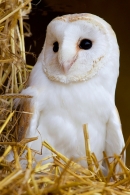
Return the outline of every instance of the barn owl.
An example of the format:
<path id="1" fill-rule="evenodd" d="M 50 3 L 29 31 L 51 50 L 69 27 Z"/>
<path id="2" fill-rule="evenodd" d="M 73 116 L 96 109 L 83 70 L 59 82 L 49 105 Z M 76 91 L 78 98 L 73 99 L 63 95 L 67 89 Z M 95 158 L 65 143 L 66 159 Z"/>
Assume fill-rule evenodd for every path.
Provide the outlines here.
<path id="1" fill-rule="evenodd" d="M 54 19 L 48 24 L 45 42 L 36 64 L 32 70 L 27 88 L 22 91 L 22 94 L 32 96 L 32 99 L 27 99 L 22 102 L 23 110 L 30 113 L 29 115 L 23 113 L 21 119 L 19 127 L 19 141 L 23 138 L 38 137 L 36 141 L 29 143 L 29 147 L 42 154 L 36 154 L 36 158 L 40 159 L 51 155 L 51 152 L 44 147 L 42 147 L 42 142 L 45 140 L 57 150 L 69 158 L 73 157 L 74 158 L 84 157 L 85 155 L 84 137 L 82 128 L 83 124 L 88 124 L 91 151 L 94 152 L 98 160 L 103 159 L 103 151 L 107 152 L 107 156 L 111 156 L 115 153 L 120 154 L 124 146 L 124 141 L 119 118 L 115 103 L 115 91 L 119 70 L 119 50 L 116 36 L 110 25 L 100 17 L 87 13 L 66 15 Z"/>

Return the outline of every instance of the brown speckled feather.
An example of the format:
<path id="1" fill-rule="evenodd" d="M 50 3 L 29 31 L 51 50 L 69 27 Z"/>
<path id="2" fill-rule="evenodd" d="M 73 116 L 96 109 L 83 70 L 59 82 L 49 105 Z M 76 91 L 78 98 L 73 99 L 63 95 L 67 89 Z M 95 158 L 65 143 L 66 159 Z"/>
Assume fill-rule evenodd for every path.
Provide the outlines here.
<path id="1" fill-rule="evenodd" d="M 18 142 L 25 138 L 26 136 L 25 137 L 28 128 L 29 128 L 30 121 L 32 117 L 32 109 L 30 105 L 30 101 L 26 100 L 20 105 L 19 110 L 19 115 L 18 119 L 19 118 L 16 131 L 17 133 L 17 140 Z"/>

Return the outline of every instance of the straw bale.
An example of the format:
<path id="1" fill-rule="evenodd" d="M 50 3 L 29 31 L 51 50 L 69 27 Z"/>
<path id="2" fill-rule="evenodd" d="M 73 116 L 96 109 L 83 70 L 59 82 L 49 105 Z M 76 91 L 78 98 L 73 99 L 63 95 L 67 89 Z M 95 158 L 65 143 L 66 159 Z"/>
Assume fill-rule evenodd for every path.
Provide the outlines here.
<path id="1" fill-rule="evenodd" d="M 13 135 L 11 134 L 10 133 L 14 127 L 13 119 L 12 118 L 15 114 L 13 111 L 13 100 L 14 98 L 19 96 L 19 93 L 26 83 L 28 76 L 29 72 L 26 66 L 25 46 L 24 43 L 24 35 L 23 31 L 24 25 L 23 20 L 30 11 L 31 9 L 31 3 L 30 5 L 31 0 L 1 0 L 0 3 L 0 95 L 0 127 L 1 125 L 0 134 L 0 140 L 3 141 L 8 141 L 11 139 L 13 139 Z M 0 149 L 4 148 L 2 145 Z"/>

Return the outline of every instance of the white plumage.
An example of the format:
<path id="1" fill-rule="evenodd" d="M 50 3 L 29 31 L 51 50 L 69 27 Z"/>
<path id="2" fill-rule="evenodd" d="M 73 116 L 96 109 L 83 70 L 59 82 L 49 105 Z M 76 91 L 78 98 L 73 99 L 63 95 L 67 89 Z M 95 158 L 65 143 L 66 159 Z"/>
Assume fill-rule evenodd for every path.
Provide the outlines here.
<path id="1" fill-rule="evenodd" d="M 82 127 L 83 124 L 88 124 L 91 150 L 94 152 L 100 161 L 103 157 L 103 151 L 106 151 L 107 155 L 111 156 L 115 153 L 120 154 L 124 146 L 124 141 L 122 133 L 121 126 L 117 111 L 115 105 L 115 91 L 119 68 L 119 50 L 115 34 L 110 25 L 102 19 L 94 15 L 85 13 L 86 14 L 81 14 L 65 15 L 61 17 L 58 17 L 51 21 L 47 28 L 45 44 L 36 64 L 31 73 L 28 87 L 21 93 L 34 96 L 31 100 L 27 100 L 23 102 L 24 109 L 33 113 L 31 117 L 28 120 L 28 125 L 20 127 L 26 133 L 23 133 L 25 137 L 31 137 L 38 136 L 38 140 L 28 144 L 31 148 L 40 152 L 42 148 L 42 155 L 36 155 L 37 159 L 48 156 L 52 153 L 47 149 L 42 147 L 42 141 L 46 140 L 50 144 L 58 151 L 69 157 L 85 157 L 85 152 L 84 139 Z"/>

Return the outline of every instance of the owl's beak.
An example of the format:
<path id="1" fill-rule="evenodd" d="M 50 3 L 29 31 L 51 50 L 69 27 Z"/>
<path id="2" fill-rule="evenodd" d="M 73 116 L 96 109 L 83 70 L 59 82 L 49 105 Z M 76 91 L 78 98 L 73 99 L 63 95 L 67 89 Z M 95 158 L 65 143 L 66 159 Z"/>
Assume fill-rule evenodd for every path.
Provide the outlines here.
<path id="1" fill-rule="evenodd" d="M 69 50 L 67 46 L 66 48 L 67 43 L 66 45 L 62 45 L 62 46 L 58 53 L 58 60 L 61 67 L 65 75 L 66 74 L 67 74 L 71 68 L 72 64 L 73 65 L 77 58 L 77 54 L 74 49 Z"/>
<path id="2" fill-rule="evenodd" d="M 62 63 L 62 61 L 60 64 L 62 68 L 64 73 L 67 74 L 72 66 L 76 60 L 77 59 L 77 55 L 73 57 L 72 60 L 69 60 Z"/>
<path id="3" fill-rule="evenodd" d="M 73 63 L 69 64 L 65 64 L 65 63 L 61 65 L 64 73 L 67 74 L 69 71 Z"/>

